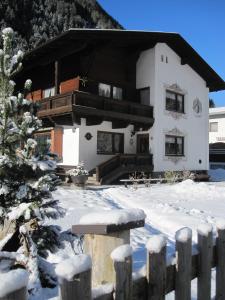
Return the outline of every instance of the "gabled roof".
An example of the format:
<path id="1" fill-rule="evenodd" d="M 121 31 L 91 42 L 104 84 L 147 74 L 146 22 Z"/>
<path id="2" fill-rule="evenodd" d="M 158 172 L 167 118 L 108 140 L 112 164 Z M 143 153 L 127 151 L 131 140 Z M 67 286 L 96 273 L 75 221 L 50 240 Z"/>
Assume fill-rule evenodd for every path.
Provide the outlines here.
<path id="1" fill-rule="evenodd" d="M 24 60 L 24 66 L 25 70 L 34 66 L 42 59 L 46 59 L 52 61 L 72 53 L 72 51 L 77 52 L 91 45 L 100 45 L 103 43 L 109 43 L 116 46 L 141 50 L 153 47 L 158 43 L 165 43 L 181 57 L 181 64 L 188 64 L 205 80 L 210 91 L 217 91 L 225 89 L 225 82 L 205 61 L 190 45 L 180 34 L 176 33 L 139 31 L 100 29 L 71 29 L 66 32 L 27 53 Z"/>

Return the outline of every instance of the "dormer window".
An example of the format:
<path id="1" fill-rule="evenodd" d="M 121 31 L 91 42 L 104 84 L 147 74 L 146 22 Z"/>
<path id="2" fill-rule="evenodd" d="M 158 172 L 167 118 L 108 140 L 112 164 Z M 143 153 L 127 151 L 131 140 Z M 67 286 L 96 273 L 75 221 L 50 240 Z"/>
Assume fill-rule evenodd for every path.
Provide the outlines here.
<path id="1" fill-rule="evenodd" d="M 185 95 L 181 94 L 168 90 L 166 90 L 166 110 L 180 113 L 184 113 L 184 96 Z"/>

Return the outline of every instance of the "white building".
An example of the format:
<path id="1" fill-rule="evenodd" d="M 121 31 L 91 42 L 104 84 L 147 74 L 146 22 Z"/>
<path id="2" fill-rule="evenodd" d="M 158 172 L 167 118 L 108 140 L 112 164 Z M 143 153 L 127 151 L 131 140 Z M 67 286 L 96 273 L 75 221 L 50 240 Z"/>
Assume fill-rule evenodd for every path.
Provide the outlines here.
<path id="1" fill-rule="evenodd" d="M 225 107 L 218 107 L 214 108 L 210 108 L 209 111 L 209 134 L 210 154 L 210 162 L 211 168 L 218 168 L 225 167 Z"/>
<path id="2" fill-rule="evenodd" d="M 57 152 L 61 158 L 61 164 L 67 166 L 73 166 L 83 161 L 88 170 L 93 170 L 97 167 L 98 180 L 109 182 L 120 176 L 133 170 L 161 172 L 168 170 L 180 171 L 185 170 L 206 171 L 209 167 L 208 108 L 209 103 L 208 92 L 225 89 L 225 83 L 179 34 L 169 33 L 140 32 L 113 30 L 78 30 L 74 29 L 52 41 L 32 52 L 28 55 L 27 60 L 31 66 L 31 71 L 25 67 L 24 76 L 36 73 L 37 77 L 32 77 L 36 89 L 31 96 L 35 100 L 41 100 L 42 108 L 39 115 L 44 121 L 48 129 L 42 136 L 48 135 L 51 139 L 53 151 Z M 41 67 L 45 74 L 43 80 L 38 79 Z M 55 97 L 45 98 L 46 94 L 50 89 Z M 55 49 L 57 54 L 51 58 L 51 49 Z M 64 48 L 70 41 L 72 49 Z M 45 61 L 45 65 L 41 65 L 40 61 Z"/>

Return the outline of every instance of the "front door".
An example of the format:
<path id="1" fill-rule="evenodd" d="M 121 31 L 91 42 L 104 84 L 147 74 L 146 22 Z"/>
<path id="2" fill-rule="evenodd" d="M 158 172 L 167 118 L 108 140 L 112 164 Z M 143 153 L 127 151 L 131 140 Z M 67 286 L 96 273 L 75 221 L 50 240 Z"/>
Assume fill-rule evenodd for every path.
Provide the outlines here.
<path id="1" fill-rule="evenodd" d="M 140 154 L 149 154 L 149 134 L 138 134 L 137 137 L 137 153 Z"/>

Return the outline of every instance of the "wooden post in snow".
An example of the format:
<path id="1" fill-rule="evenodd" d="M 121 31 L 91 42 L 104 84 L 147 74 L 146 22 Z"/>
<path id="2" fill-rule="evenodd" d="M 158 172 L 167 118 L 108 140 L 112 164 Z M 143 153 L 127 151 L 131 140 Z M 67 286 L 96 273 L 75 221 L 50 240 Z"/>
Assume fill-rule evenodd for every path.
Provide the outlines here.
<path id="1" fill-rule="evenodd" d="M 216 300 L 225 299 L 225 220 L 224 222 L 220 222 L 217 226 L 218 235 L 216 243 L 217 248 L 217 258 L 216 277 L 216 296 L 215 298 Z"/>
<path id="2" fill-rule="evenodd" d="M 3 279 L 2 281 L 0 277 L 0 300 L 27 300 L 27 296 L 28 294 L 27 289 L 28 279 L 29 275 L 27 271 L 23 269 L 16 269 L 10 271 L 6 273 L 2 273 L 1 276 Z"/>
<path id="3" fill-rule="evenodd" d="M 65 260 L 56 266 L 56 273 L 59 279 L 59 300 L 69 300 L 73 299 L 80 300 L 91 300 L 91 258 L 87 255 L 82 254 L 80 255 L 75 255 L 74 258 Z"/>
<path id="4" fill-rule="evenodd" d="M 0 297 L 0 300 L 27 300 L 27 289 L 28 288 L 24 287 L 18 290 L 8 294 L 3 297 Z"/>
<path id="5" fill-rule="evenodd" d="M 148 300 L 165 300 L 166 284 L 166 238 L 161 235 L 155 235 L 150 238 L 146 246 L 148 251 L 147 256 L 147 273 L 146 271 L 148 286 Z"/>
<path id="6" fill-rule="evenodd" d="M 197 296 L 197 300 L 210 300 L 211 298 L 211 273 L 213 248 L 212 233 L 212 226 L 208 224 L 204 224 L 199 226 L 198 231 L 198 246 L 199 254 L 198 275 Z"/>
<path id="7" fill-rule="evenodd" d="M 102 212 L 103 216 L 107 219 L 107 213 L 109 216 L 109 222 L 106 224 L 96 224 L 94 221 L 92 225 L 91 223 L 76 225 L 72 226 L 72 232 L 76 234 L 85 234 L 84 243 L 84 252 L 90 255 L 92 259 L 92 270 L 93 274 L 92 281 L 93 287 L 106 283 L 115 283 L 116 279 L 116 276 L 113 262 L 110 256 L 113 250 L 118 247 L 125 244 L 130 244 L 130 231 L 131 229 L 144 226 L 144 214 L 142 210 L 138 210 L 142 212 L 143 219 L 139 219 L 138 221 L 129 221 L 125 223 L 120 222 L 120 224 L 110 223 L 112 211 L 106 211 Z M 126 212 L 130 210 L 114 210 L 113 215 L 116 219 L 120 219 L 125 220 L 124 215 L 128 214 L 130 213 Z M 96 213 L 86 215 L 88 220 L 92 220 L 96 217 Z M 99 215 L 99 220 L 101 217 Z"/>
<path id="8" fill-rule="evenodd" d="M 176 268 L 176 276 L 175 280 L 176 284 L 175 291 L 175 300 L 191 300 L 191 281 L 192 259 L 192 234 L 191 229 L 187 228 L 184 228 L 177 231 L 176 236 L 176 253 L 177 257 Z"/>
<path id="9" fill-rule="evenodd" d="M 132 299 L 132 249 L 130 245 L 122 245 L 114 250 L 111 254 L 111 257 L 114 263 L 115 273 L 116 273 L 115 292 L 115 300 L 128 300 Z"/>

